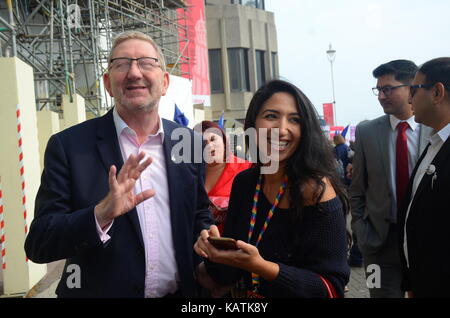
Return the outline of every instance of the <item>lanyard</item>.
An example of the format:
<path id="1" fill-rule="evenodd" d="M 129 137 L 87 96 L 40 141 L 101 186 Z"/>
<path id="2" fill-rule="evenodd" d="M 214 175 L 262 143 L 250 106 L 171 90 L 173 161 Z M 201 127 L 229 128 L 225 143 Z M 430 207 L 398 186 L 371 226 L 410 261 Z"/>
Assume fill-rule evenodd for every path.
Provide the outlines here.
<path id="1" fill-rule="evenodd" d="M 268 213 L 264 224 L 258 236 L 255 245 L 257 248 L 267 228 L 272 217 L 273 217 L 274 211 L 278 205 L 281 198 L 285 191 L 286 186 L 288 179 L 287 174 L 283 180 L 278 191 L 275 201 L 272 206 Z M 253 199 L 252 211 L 249 229 L 248 234 L 248 243 L 253 235 L 254 228 L 256 221 L 257 211 L 257 207 L 259 199 L 259 195 L 261 188 L 262 178 L 262 174 L 260 174 L 258 180 L 255 191 Z M 259 285 L 259 275 L 252 273 L 252 284 L 256 292 Z"/>

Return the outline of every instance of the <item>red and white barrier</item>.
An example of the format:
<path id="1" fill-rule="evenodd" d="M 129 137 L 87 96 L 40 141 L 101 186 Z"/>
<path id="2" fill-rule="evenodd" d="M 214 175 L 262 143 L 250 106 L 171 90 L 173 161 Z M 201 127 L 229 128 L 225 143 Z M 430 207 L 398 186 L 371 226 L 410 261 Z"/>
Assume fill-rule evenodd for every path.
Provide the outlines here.
<path id="1" fill-rule="evenodd" d="M 17 126 L 19 155 L 19 163 L 21 180 L 22 196 L 22 205 L 24 221 L 24 225 L 25 237 L 28 231 L 27 221 L 26 198 L 25 188 L 24 167 L 23 155 L 22 144 L 22 138 L 20 114 L 20 108 L 18 104 L 17 103 L 16 110 Z M 26 258 L 26 262 L 28 262 L 28 258 Z"/>
<path id="2" fill-rule="evenodd" d="M 4 228 L 4 222 L 3 203 L 3 198 L 2 194 L 1 181 L 0 184 L 0 239 L 1 247 L 2 265 L 2 269 L 5 270 L 6 268 L 6 261 L 5 257 L 6 253 L 5 239 Z"/>

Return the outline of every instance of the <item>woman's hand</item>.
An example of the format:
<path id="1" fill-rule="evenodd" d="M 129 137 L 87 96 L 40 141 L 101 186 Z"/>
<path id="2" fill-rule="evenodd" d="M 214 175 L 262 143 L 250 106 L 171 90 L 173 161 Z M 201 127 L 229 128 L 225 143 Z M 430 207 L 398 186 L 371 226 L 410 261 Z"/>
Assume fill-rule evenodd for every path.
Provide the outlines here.
<path id="1" fill-rule="evenodd" d="M 279 272 L 279 268 L 278 264 L 264 260 L 261 256 L 257 247 L 239 240 L 237 242 L 238 250 L 219 250 L 209 243 L 208 238 L 209 236 L 216 237 L 220 237 L 220 233 L 215 225 L 212 225 L 209 230 L 202 230 L 199 237 L 194 245 L 195 252 L 200 256 L 204 258 L 208 258 L 211 262 L 218 263 L 238 268 L 261 275 L 265 280 L 272 280 L 276 278 Z"/>
<path id="2" fill-rule="evenodd" d="M 194 245 L 194 251 L 200 256 L 204 258 L 209 258 L 208 253 L 207 254 L 208 248 L 212 246 L 211 245 L 208 241 L 208 236 L 215 237 L 220 237 L 220 233 L 216 225 L 211 225 L 208 231 L 205 229 L 200 232 L 200 235 Z"/>
<path id="3" fill-rule="evenodd" d="M 264 261 L 260 255 L 258 249 L 254 246 L 244 242 L 238 239 L 237 244 L 238 250 L 221 250 L 216 248 L 208 243 L 208 258 L 213 262 L 228 265 L 234 267 L 240 268 L 249 271 L 251 271 L 256 268 L 259 262 Z"/>

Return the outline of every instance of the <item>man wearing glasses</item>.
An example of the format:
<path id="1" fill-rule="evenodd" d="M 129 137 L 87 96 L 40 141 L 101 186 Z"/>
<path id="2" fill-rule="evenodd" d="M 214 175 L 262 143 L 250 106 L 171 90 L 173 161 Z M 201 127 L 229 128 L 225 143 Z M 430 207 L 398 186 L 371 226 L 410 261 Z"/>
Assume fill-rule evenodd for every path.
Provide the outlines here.
<path id="1" fill-rule="evenodd" d="M 411 176 L 406 196 L 399 214 L 399 225 L 405 284 L 405 289 L 410 292 L 410 297 L 450 297 L 450 255 L 449 251 L 450 241 L 450 233 L 449 229 L 450 219 L 450 128 L 450 56 L 431 60 L 422 65 L 415 76 L 411 90 L 412 107 L 415 114 L 415 121 L 434 128 L 429 145 L 420 158 Z"/>
<path id="2" fill-rule="evenodd" d="M 161 51 L 151 38 L 141 32 L 131 31 L 119 35 L 114 41 L 110 55 L 108 70 L 104 77 L 105 87 L 115 101 L 115 107 L 104 116 L 80 124 L 65 130 L 51 137 L 47 146 L 41 185 L 36 200 L 35 215 L 25 245 L 27 256 L 36 263 L 44 263 L 67 258 L 66 266 L 56 292 L 59 297 L 154 297 L 193 296 L 196 289 L 193 273 L 195 264 L 193 244 L 200 231 L 209 228 L 212 222 L 208 207 L 209 201 L 204 189 L 202 164 L 173 162 L 171 151 L 177 141 L 171 140 L 172 131 L 180 125 L 160 118 L 158 111 L 159 99 L 166 94 L 169 83 L 169 77 Z M 79 268 L 79 284 L 69 284 L 72 272 L 67 268 Z M 191 138 L 195 135 L 190 130 Z"/>
<path id="3" fill-rule="evenodd" d="M 430 128 L 425 128 L 415 122 L 409 98 L 410 86 L 418 67 L 412 62 L 407 60 L 395 60 L 378 66 L 373 72 L 373 76 L 377 79 L 377 83 L 373 90 L 386 115 L 370 121 L 365 122 L 357 126 L 355 135 L 356 147 L 353 162 L 353 177 L 350 189 L 350 199 L 352 211 L 352 229 L 356 235 L 359 248 L 363 255 L 364 264 L 369 275 L 379 273 L 378 281 L 371 282 L 369 291 L 372 298 L 401 298 L 405 296 L 401 288 L 402 276 L 398 238 L 397 211 L 406 190 L 409 177 L 421 153 L 426 146 Z"/>

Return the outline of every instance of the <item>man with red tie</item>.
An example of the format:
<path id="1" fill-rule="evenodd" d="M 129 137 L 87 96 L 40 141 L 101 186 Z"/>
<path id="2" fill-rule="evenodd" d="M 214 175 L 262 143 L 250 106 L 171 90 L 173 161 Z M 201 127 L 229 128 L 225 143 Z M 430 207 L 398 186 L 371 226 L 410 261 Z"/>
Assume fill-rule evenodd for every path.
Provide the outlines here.
<path id="1" fill-rule="evenodd" d="M 377 83 L 373 90 L 379 101 L 386 115 L 363 123 L 357 126 L 355 135 L 356 147 L 353 163 L 353 176 L 350 191 L 350 200 L 352 211 L 352 229 L 356 235 L 359 248 L 362 252 L 367 274 L 370 278 L 369 290 L 372 298 L 400 298 L 405 297 L 401 287 L 402 276 L 398 238 L 399 233 L 397 225 L 397 210 L 405 193 L 410 175 L 421 153 L 427 145 L 430 129 L 415 122 L 410 102 L 409 89 L 411 83 L 417 70 L 417 66 L 413 62 L 406 60 L 395 60 L 378 66 L 373 72 L 373 76 L 377 79 Z"/>

